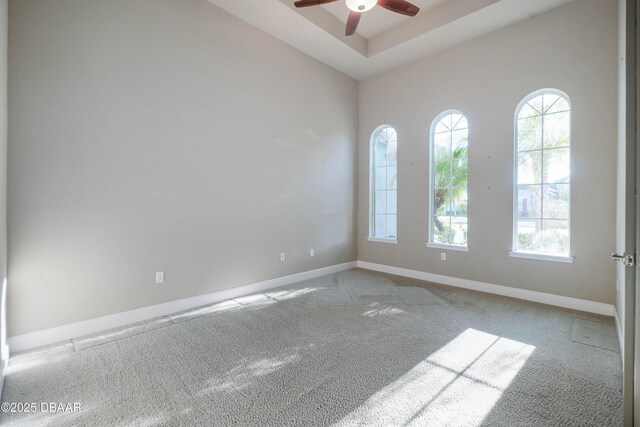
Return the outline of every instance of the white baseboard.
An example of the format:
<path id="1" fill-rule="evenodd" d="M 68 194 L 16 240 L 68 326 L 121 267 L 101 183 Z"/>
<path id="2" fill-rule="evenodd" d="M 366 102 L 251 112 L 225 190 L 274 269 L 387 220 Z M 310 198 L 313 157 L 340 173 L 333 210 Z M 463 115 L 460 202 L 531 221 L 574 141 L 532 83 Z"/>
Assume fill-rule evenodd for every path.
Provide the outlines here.
<path id="1" fill-rule="evenodd" d="M 618 323 L 617 314 L 613 305 L 597 302 L 481 282 L 362 261 L 354 261 L 255 283 L 214 292 L 202 295 L 141 308 L 26 334 L 10 337 L 8 343 L 11 352 L 22 351 L 75 338 L 173 313 L 256 293 L 288 284 L 323 276 L 357 267 L 446 285 L 499 295 L 608 316 L 615 316 Z M 616 322 L 619 338 L 620 339 L 620 328 Z"/>
<path id="2" fill-rule="evenodd" d="M 614 306 L 609 304 L 533 291 L 505 286 L 435 274 L 414 270 L 379 264 L 362 261 L 357 261 L 358 268 L 361 268 L 421 280 L 488 293 L 506 296 L 514 298 L 587 312 L 609 316 L 614 316 Z"/>
<path id="3" fill-rule="evenodd" d="M 623 370 L 624 368 L 624 343 L 622 327 L 616 307 L 614 306 L 613 310 L 614 312 L 614 316 L 615 324 L 620 351 L 621 359 L 623 366 Z"/>
<path id="4" fill-rule="evenodd" d="M 218 291 L 198 296 L 187 298 L 110 315 L 17 336 L 9 337 L 8 344 L 11 352 L 22 351 L 79 337 L 106 330 L 205 305 L 219 302 L 264 291 L 281 286 L 355 268 L 357 263 L 354 261 L 345 263 L 259 282 Z"/>

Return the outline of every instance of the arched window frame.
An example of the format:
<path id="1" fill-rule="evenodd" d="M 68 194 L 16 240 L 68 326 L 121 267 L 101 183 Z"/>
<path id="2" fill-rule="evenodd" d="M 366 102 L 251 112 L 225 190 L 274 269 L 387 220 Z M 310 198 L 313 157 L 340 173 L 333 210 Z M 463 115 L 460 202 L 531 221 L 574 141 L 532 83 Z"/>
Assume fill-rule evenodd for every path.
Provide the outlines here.
<path id="1" fill-rule="evenodd" d="M 446 118 L 452 115 L 460 115 L 467 125 L 466 128 L 457 128 L 450 131 L 459 130 L 467 130 L 467 150 L 469 142 L 469 125 L 467 116 L 462 111 L 454 109 L 450 109 L 442 112 L 432 121 L 429 134 L 429 168 L 430 172 L 429 177 L 429 224 L 428 229 L 429 233 L 427 243 L 428 247 L 462 251 L 466 252 L 469 250 L 468 241 L 468 210 L 467 213 L 467 229 L 465 232 L 465 240 L 464 244 L 458 244 L 435 242 L 435 219 L 436 214 L 435 197 L 436 171 L 434 145 L 435 147 L 435 137 L 437 125 Z M 468 150 L 467 152 L 467 181 L 465 187 L 465 192 L 468 192 Z M 452 162 L 453 160 L 453 152 L 452 154 Z"/>
<path id="2" fill-rule="evenodd" d="M 396 244 L 398 243 L 397 234 L 397 220 L 398 216 L 397 205 L 397 150 L 398 134 L 396 129 L 392 125 L 384 124 L 375 129 L 370 138 L 370 164 L 369 175 L 370 179 L 369 192 L 369 241 Z M 376 166 L 383 167 L 376 164 L 375 145 L 380 134 L 387 129 L 391 129 L 395 135 L 395 143 L 396 147 L 395 154 L 395 188 L 389 186 L 389 182 L 385 179 L 387 183 L 384 188 L 384 191 L 391 191 L 395 190 L 395 200 L 393 201 L 395 206 L 395 213 L 390 213 L 393 209 L 389 210 L 385 200 L 385 221 L 388 216 L 395 216 L 395 234 L 386 233 L 386 236 L 381 236 L 376 234 L 376 190 L 381 191 L 376 184 Z M 385 167 L 389 167 L 388 163 Z M 385 231 L 387 229 L 385 224 Z"/>
<path id="3" fill-rule="evenodd" d="M 514 121 L 514 132 L 513 201 L 513 211 L 512 250 L 509 254 L 513 257 L 572 263 L 574 259 L 571 255 L 571 192 L 572 183 L 571 164 L 572 138 L 572 116 L 573 110 L 570 97 L 563 91 L 552 88 L 546 88 L 532 92 L 522 99 L 515 110 Z M 519 131 L 519 119 L 522 109 L 533 100 L 543 95 L 554 95 L 563 99 L 568 105 L 568 113 L 568 145 L 559 148 L 567 148 L 568 152 L 569 170 L 567 182 L 561 185 L 568 185 L 568 209 L 567 218 L 562 220 L 568 222 L 567 231 L 567 253 L 561 254 L 539 251 L 524 250 L 519 247 L 518 220 L 520 219 L 519 212 L 519 185 L 527 185 L 519 183 L 518 173 L 519 167 L 519 155 L 528 150 L 520 150 Z M 541 179 L 541 228 L 544 229 L 544 222 L 554 218 L 545 218 L 544 207 L 544 185 L 559 185 L 557 182 L 553 183 Z M 555 113 L 547 113 L 544 104 L 540 115 L 542 131 L 541 136 L 541 155 L 543 160 L 545 150 L 557 149 L 559 147 L 546 148 L 544 144 L 544 117 Z M 541 164 L 541 176 L 544 176 L 544 160 Z"/>

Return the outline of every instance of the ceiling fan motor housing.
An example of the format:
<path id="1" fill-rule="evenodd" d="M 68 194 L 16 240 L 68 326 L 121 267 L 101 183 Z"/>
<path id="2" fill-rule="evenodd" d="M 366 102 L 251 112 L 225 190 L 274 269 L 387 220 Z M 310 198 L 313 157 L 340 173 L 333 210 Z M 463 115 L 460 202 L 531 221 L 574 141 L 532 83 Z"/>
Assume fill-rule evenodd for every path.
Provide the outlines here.
<path id="1" fill-rule="evenodd" d="M 378 0 L 346 0 L 346 6 L 351 10 L 357 12 L 365 12 L 371 9 L 376 6 Z"/>
<path id="2" fill-rule="evenodd" d="M 393 12 L 408 16 L 414 16 L 419 12 L 419 8 L 406 0 L 345 0 L 346 5 L 351 11 L 348 17 L 346 26 L 345 35 L 349 36 L 354 34 L 358 26 L 362 13 L 372 9 L 377 5 Z M 298 0 L 294 2 L 295 7 L 303 7 L 316 6 L 336 2 L 340 0 Z"/>

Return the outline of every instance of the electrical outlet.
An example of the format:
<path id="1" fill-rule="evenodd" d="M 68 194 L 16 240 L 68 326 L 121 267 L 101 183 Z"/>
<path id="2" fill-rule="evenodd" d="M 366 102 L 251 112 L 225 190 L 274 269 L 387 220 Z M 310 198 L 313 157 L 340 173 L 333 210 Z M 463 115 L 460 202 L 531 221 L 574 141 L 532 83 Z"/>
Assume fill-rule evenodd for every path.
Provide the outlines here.
<path id="1" fill-rule="evenodd" d="M 159 271 L 161 272 L 156 272 L 155 275 L 156 284 L 164 283 L 165 279 L 165 272 L 163 271 Z"/>
<path id="2" fill-rule="evenodd" d="M 283 262 L 285 261 L 286 257 L 285 253 L 284 252 L 280 254 L 280 261 Z"/>
<path id="3" fill-rule="evenodd" d="M 443 252 L 441 254 L 441 261 L 446 261 L 447 257 L 447 254 Z"/>
<path id="4" fill-rule="evenodd" d="M 309 254 L 310 257 L 314 257 L 315 255 L 315 251 L 314 249 L 310 249 Z"/>

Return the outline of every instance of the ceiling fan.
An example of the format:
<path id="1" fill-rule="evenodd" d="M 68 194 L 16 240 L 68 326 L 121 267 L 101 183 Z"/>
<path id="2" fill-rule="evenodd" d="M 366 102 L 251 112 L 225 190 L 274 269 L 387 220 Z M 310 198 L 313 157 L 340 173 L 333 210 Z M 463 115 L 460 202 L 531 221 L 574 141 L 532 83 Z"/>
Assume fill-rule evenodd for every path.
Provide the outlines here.
<path id="1" fill-rule="evenodd" d="M 348 36 L 354 34 L 359 23 L 362 13 L 370 10 L 377 5 L 394 12 L 408 16 L 414 16 L 421 10 L 416 6 L 404 0 L 346 0 L 346 5 L 351 11 L 348 17 L 345 34 Z M 339 0 L 300 0 L 293 3 L 297 8 L 320 5 L 335 2 Z"/>

